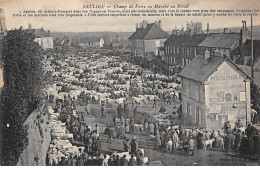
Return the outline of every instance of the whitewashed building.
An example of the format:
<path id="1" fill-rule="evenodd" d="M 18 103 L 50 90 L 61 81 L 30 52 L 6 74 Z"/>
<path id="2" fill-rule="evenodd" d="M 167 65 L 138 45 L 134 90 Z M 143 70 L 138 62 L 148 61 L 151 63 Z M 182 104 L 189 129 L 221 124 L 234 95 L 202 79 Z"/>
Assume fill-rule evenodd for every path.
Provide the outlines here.
<path id="1" fill-rule="evenodd" d="M 251 108 L 250 87 L 251 78 L 233 62 L 228 57 L 221 57 L 220 53 L 217 49 L 210 57 L 210 52 L 206 50 L 204 55 L 199 55 L 186 67 L 181 71 L 180 75 L 182 78 L 182 108 L 184 123 L 185 126 L 189 126 L 216 129 L 221 129 L 226 121 L 229 121 L 232 127 L 234 127 L 236 121 L 240 119 L 244 126 L 245 126 L 247 122 L 251 120 L 250 113 Z"/>

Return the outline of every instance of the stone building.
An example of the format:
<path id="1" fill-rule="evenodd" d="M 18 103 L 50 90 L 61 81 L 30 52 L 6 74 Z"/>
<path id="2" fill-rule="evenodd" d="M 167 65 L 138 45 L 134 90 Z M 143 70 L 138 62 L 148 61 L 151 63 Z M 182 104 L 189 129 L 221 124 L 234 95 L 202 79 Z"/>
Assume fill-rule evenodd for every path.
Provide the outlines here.
<path id="1" fill-rule="evenodd" d="M 43 50 L 52 49 L 53 49 L 54 45 L 53 44 L 53 37 L 51 37 L 49 29 L 48 31 L 45 31 L 43 28 L 39 29 L 32 29 L 32 27 L 30 23 L 28 26 L 28 29 L 23 30 L 26 31 L 30 33 L 34 34 L 35 38 L 34 41 L 38 43 L 41 47 Z"/>
<path id="2" fill-rule="evenodd" d="M 81 38 L 79 43 L 79 47 L 80 46 L 83 48 L 88 48 L 86 47 L 95 48 L 102 48 L 104 45 L 104 39 L 99 37 L 89 37 L 87 38 Z"/>
<path id="3" fill-rule="evenodd" d="M 164 42 L 165 52 L 165 60 L 171 65 L 178 65 L 187 66 L 194 58 L 198 53 L 199 55 L 198 49 L 198 45 L 205 39 L 207 35 L 205 34 L 192 34 L 194 35 L 188 34 L 173 34 Z"/>
<path id="4" fill-rule="evenodd" d="M 215 50 L 213 54 L 210 54 L 210 51 L 206 50 L 204 55 L 197 55 L 192 62 L 179 73 L 182 78 L 182 108 L 184 123 L 185 126 L 193 126 L 214 129 L 221 129 L 226 121 L 230 121 L 231 126 L 234 127 L 236 121 L 240 119 L 245 127 L 246 122 L 250 121 L 251 102 L 250 97 L 250 85 L 251 79 L 249 75 L 248 75 L 233 62 L 228 58 L 220 54 L 219 50 Z"/>
<path id="5" fill-rule="evenodd" d="M 140 26 L 137 22 L 136 27 L 136 31 L 128 38 L 130 42 L 131 48 L 131 53 L 134 55 L 141 55 L 145 56 L 154 55 L 158 55 L 159 47 L 161 47 L 164 45 L 163 44 L 169 36 L 170 35 L 166 32 L 162 30 L 161 21 L 159 20 L 158 22 L 152 23 L 149 24 L 148 22 L 144 20 L 144 21 L 140 23 Z"/>

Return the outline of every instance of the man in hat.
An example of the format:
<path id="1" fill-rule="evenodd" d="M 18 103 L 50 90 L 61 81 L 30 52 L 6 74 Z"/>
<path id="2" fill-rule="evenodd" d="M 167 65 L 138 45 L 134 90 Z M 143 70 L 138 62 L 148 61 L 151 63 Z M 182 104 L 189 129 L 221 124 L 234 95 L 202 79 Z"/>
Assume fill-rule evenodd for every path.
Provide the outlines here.
<path id="1" fill-rule="evenodd" d="M 224 123 L 224 129 L 226 134 L 229 134 L 231 131 L 231 126 L 229 121 L 228 121 Z"/>
<path id="2" fill-rule="evenodd" d="M 105 134 L 109 135 L 108 136 L 107 142 L 111 142 L 109 143 L 111 144 L 113 132 L 109 125 L 108 125 L 106 129 L 105 130 Z"/>
<path id="3" fill-rule="evenodd" d="M 136 153 L 138 149 L 138 144 L 136 140 L 136 139 L 135 135 L 133 138 L 130 146 L 131 146 L 131 154 L 136 154 Z"/>
<path id="4" fill-rule="evenodd" d="M 189 142 L 189 154 L 194 155 L 195 155 L 196 152 L 195 151 L 196 143 L 195 145 L 195 140 L 194 140 L 192 135 L 190 135 Z"/>
<path id="5" fill-rule="evenodd" d="M 128 147 L 128 142 L 129 140 L 125 137 L 124 136 L 123 143 L 124 151 L 127 152 L 128 152 L 129 146 Z"/>
<path id="6" fill-rule="evenodd" d="M 120 103 L 117 108 L 118 118 L 121 119 L 123 109 Z"/>
<path id="7" fill-rule="evenodd" d="M 136 166 L 136 160 L 134 158 L 134 154 L 131 154 L 131 159 L 130 157 L 128 165 L 131 166 Z"/>
<path id="8" fill-rule="evenodd" d="M 101 119 L 105 118 L 104 113 L 105 109 L 104 108 L 104 104 L 102 104 L 101 109 Z"/>
<path id="9" fill-rule="evenodd" d="M 237 123 L 235 124 L 235 128 L 236 130 L 242 127 L 243 127 L 243 125 L 240 119 L 239 119 Z"/>
<path id="10" fill-rule="evenodd" d="M 96 136 L 99 137 L 100 131 L 98 124 L 94 125 L 96 126 Z"/>

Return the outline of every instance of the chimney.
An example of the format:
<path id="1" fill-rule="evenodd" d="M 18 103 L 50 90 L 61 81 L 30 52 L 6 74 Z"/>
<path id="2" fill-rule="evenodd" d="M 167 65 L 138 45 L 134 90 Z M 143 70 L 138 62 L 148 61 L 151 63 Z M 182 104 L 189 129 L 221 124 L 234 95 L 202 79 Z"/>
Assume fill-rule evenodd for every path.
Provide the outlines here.
<path id="1" fill-rule="evenodd" d="M 244 53 L 244 43 L 246 42 L 247 38 L 247 32 L 246 25 L 246 21 L 242 21 L 242 25 L 243 24 L 241 29 L 240 32 L 240 39 L 239 43 L 240 49 L 240 57 L 242 57 L 243 58 L 245 54 Z"/>
<path id="2" fill-rule="evenodd" d="M 144 29 L 147 28 L 147 22 L 148 21 L 144 20 L 143 19 L 142 26 Z"/>
<path id="3" fill-rule="evenodd" d="M 161 29 L 162 28 L 161 21 L 160 19 L 158 25 Z"/>
<path id="4" fill-rule="evenodd" d="M 219 57 L 221 57 L 220 51 L 216 48 L 214 51 L 214 56 Z"/>
<path id="5" fill-rule="evenodd" d="M 139 27 L 139 23 L 136 23 L 136 31 Z"/>
<path id="6" fill-rule="evenodd" d="M 208 51 L 207 47 L 206 50 L 204 53 L 204 60 L 207 61 L 210 57 L 210 51 Z"/>
<path id="7" fill-rule="evenodd" d="M 228 28 L 224 28 L 224 33 L 228 33 Z"/>
<path id="8" fill-rule="evenodd" d="M 209 22 L 207 22 L 207 28 L 206 33 L 208 37 L 210 31 L 209 26 Z"/>

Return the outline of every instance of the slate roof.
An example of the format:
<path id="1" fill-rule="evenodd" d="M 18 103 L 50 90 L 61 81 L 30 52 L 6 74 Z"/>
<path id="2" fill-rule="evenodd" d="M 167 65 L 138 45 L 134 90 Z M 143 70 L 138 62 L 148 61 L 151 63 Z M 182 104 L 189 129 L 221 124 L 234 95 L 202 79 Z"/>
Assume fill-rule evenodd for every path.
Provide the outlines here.
<path id="1" fill-rule="evenodd" d="M 164 45 L 169 45 L 186 46 L 197 46 L 208 36 L 205 34 L 195 34 L 191 36 L 190 34 L 181 34 L 178 36 L 174 34 L 172 34 L 164 43 Z"/>
<path id="2" fill-rule="evenodd" d="M 240 37 L 240 33 L 211 33 L 198 45 L 200 46 L 205 47 L 209 47 L 226 48 L 232 48 L 233 45 L 239 41 Z"/>
<path id="3" fill-rule="evenodd" d="M 131 40 L 140 39 L 146 40 L 157 39 L 167 39 L 169 36 L 169 34 L 161 29 L 157 24 L 153 23 L 149 24 L 148 23 L 146 28 L 140 27 L 142 28 L 137 28 L 137 30 L 127 39 Z"/>
<path id="4" fill-rule="evenodd" d="M 246 76 L 249 77 L 244 71 L 233 62 L 229 59 L 225 57 L 213 56 L 211 56 L 206 62 L 204 59 L 204 55 L 198 55 L 193 59 L 191 63 L 182 70 L 179 75 L 182 77 L 190 79 L 195 81 L 204 82 L 207 80 L 210 75 L 216 71 L 217 71 L 217 69 L 223 62 L 228 61 L 232 64 Z"/>
<path id="5" fill-rule="evenodd" d="M 24 31 L 28 31 L 30 33 L 34 34 L 36 38 L 47 37 L 50 35 L 47 33 L 48 32 L 43 29 L 27 29 Z"/>

